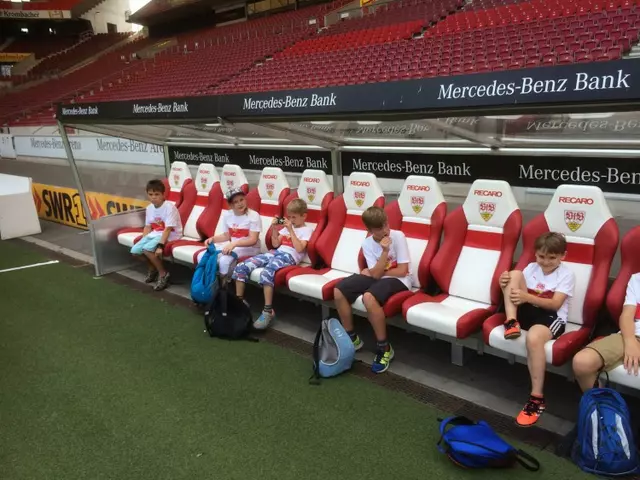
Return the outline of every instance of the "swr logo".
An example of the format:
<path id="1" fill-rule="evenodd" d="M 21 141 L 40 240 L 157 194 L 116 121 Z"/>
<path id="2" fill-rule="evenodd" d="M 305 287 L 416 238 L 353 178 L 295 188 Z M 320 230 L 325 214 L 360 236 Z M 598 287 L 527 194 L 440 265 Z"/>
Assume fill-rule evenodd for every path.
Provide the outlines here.
<path id="1" fill-rule="evenodd" d="M 307 177 L 303 179 L 304 182 L 311 183 L 320 183 L 320 179 L 319 178 Z"/>
<path id="2" fill-rule="evenodd" d="M 225 171 L 224 174 L 226 176 L 236 176 L 236 173 L 234 172 Z"/>
<path id="3" fill-rule="evenodd" d="M 503 196 L 503 192 L 499 191 L 485 190 L 475 190 L 473 195 L 479 196 L 498 197 L 498 198 Z"/>
<path id="4" fill-rule="evenodd" d="M 559 197 L 559 203 L 575 204 L 592 205 L 594 204 L 594 199 L 590 198 L 582 197 Z"/>
<path id="5" fill-rule="evenodd" d="M 262 178 L 267 179 L 272 179 L 274 180 L 278 178 L 277 175 L 270 175 L 266 174 L 262 176 L 264 177 Z"/>
<path id="6" fill-rule="evenodd" d="M 407 190 L 414 191 L 423 191 L 427 192 L 430 191 L 430 187 L 425 185 L 424 186 L 418 185 L 408 185 L 407 188 Z"/>
<path id="7" fill-rule="evenodd" d="M 355 181 L 353 180 L 349 183 L 353 186 L 358 187 L 368 187 L 370 186 L 370 182 L 366 181 Z"/>

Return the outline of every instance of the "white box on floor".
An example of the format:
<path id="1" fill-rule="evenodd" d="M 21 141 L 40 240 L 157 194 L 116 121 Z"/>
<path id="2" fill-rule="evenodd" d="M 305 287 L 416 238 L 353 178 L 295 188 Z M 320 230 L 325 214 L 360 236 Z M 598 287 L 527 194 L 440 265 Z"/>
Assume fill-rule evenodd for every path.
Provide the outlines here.
<path id="1" fill-rule="evenodd" d="M 32 192 L 32 183 L 31 178 L 4 174 L 0 174 L 0 239 L 4 240 L 13 238 L 26 236 L 41 233 L 41 227 Z"/>

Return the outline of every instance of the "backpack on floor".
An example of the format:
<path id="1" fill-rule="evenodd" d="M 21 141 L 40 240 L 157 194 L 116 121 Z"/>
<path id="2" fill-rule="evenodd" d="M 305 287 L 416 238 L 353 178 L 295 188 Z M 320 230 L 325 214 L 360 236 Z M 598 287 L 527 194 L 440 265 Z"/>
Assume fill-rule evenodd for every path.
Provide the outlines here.
<path id="1" fill-rule="evenodd" d="M 323 320 L 314 340 L 313 349 L 313 374 L 309 382 L 313 384 L 318 384 L 320 377 L 328 378 L 336 376 L 351 368 L 355 357 L 355 348 L 351 339 L 339 320 L 333 318 Z"/>
<path id="2" fill-rule="evenodd" d="M 599 475 L 616 476 L 628 475 L 640 472 L 638 454 L 634 438 L 630 416 L 626 403 L 618 392 L 609 388 L 592 388 L 584 393 L 580 401 L 577 428 L 577 434 L 572 453 L 572 459 L 583 471 Z"/>
<path id="3" fill-rule="evenodd" d="M 253 319 L 249 306 L 242 300 L 236 296 L 234 286 L 231 280 L 231 275 L 237 263 L 237 255 L 232 252 L 234 260 L 229 267 L 229 273 L 224 277 L 220 279 L 212 300 L 207 307 L 204 316 L 204 321 L 206 330 L 210 337 L 226 338 L 230 340 L 245 339 L 253 341 L 258 341 L 250 336 L 253 330 Z"/>
<path id="4" fill-rule="evenodd" d="M 530 471 L 538 471 L 540 467 L 539 463 L 536 459 L 525 452 L 517 449 L 506 442 L 484 421 L 475 422 L 465 417 L 459 416 L 453 416 L 440 421 L 440 431 L 441 437 L 437 444 L 439 451 L 447 455 L 449 459 L 459 466 L 467 468 L 504 468 L 511 467 L 518 463 Z"/>
<path id="5" fill-rule="evenodd" d="M 193 275 L 191 285 L 191 298 L 196 304 L 207 305 L 211 303 L 218 287 L 217 275 L 218 267 L 218 254 L 220 253 L 213 244 L 210 244 L 197 266 Z"/>

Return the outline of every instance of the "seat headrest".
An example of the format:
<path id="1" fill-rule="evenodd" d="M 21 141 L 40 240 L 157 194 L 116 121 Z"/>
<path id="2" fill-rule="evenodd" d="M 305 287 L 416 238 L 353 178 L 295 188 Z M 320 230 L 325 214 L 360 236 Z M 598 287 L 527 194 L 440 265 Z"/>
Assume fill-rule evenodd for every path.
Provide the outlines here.
<path id="1" fill-rule="evenodd" d="M 303 200 L 309 205 L 320 207 L 326 195 L 332 193 L 333 189 L 327 178 L 326 172 L 319 170 L 313 170 L 309 169 L 304 171 L 303 171 L 297 191 L 298 197 Z"/>
<path id="2" fill-rule="evenodd" d="M 570 185 L 559 185 L 549 205 L 544 213 L 545 219 L 550 230 L 570 236 L 591 239 L 595 238 L 603 224 L 613 217 L 600 187 L 592 186 Z"/>
<path id="3" fill-rule="evenodd" d="M 237 165 L 231 164 L 225 164 L 222 169 L 222 185 L 221 185 L 223 192 L 225 195 L 229 190 L 237 188 L 241 188 L 245 185 L 248 185 L 248 181 L 241 167 Z"/>
<path id="4" fill-rule="evenodd" d="M 282 190 L 290 188 L 285 175 L 282 169 L 273 167 L 265 167 L 262 171 L 258 186 L 258 189 L 261 201 L 274 202 L 278 203 Z"/>
<path id="5" fill-rule="evenodd" d="M 520 209 L 516 201 L 510 186 L 506 181 L 478 179 L 472 185 L 463 205 L 463 209 L 468 225 L 487 226 L 503 228 L 506 221 L 513 212 Z"/>
<path id="6" fill-rule="evenodd" d="M 438 183 L 434 177 L 412 175 L 407 178 L 402 187 L 398 200 L 398 204 L 403 218 L 415 218 L 430 219 L 435 208 L 445 201 L 442 192 Z"/>
<path id="7" fill-rule="evenodd" d="M 171 168 L 168 180 L 171 190 L 181 190 L 184 184 L 187 180 L 192 178 L 189 168 L 185 162 L 176 161 L 171 164 Z"/>
<path id="8" fill-rule="evenodd" d="M 213 164 L 207 163 L 201 163 L 198 168 L 198 172 L 196 176 L 196 189 L 199 194 L 208 195 L 212 188 L 214 184 L 220 181 L 220 179 L 216 169 Z"/>
<path id="9" fill-rule="evenodd" d="M 368 208 L 373 205 L 376 200 L 384 196 L 382 189 L 376 177 L 373 173 L 354 172 L 348 178 L 345 187 L 343 198 L 348 211 L 355 210 L 363 212 Z"/>

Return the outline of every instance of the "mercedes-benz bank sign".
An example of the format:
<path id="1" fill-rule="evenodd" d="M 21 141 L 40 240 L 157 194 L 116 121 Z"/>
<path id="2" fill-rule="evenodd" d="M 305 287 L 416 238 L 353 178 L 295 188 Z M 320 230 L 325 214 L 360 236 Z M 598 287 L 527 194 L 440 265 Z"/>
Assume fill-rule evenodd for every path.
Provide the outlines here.
<path id="1" fill-rule="evenodd" d="M 80 118 L 85 121 L 116 120 L 191 119 L 236 118 L 324 114 L 346 113 L 444 110 L 448 108 L 483 107 L 496 107 L 512 105 L 588 102 L 592 103 L 623 100 L 640 100 L 640 59 L 623 60 L 554 66 L 402 81 L 333 87 L 227 95 L 114 102 L 86 105 L 65 105 L 58 109 L 59 118 L 71 122 Z"/>

